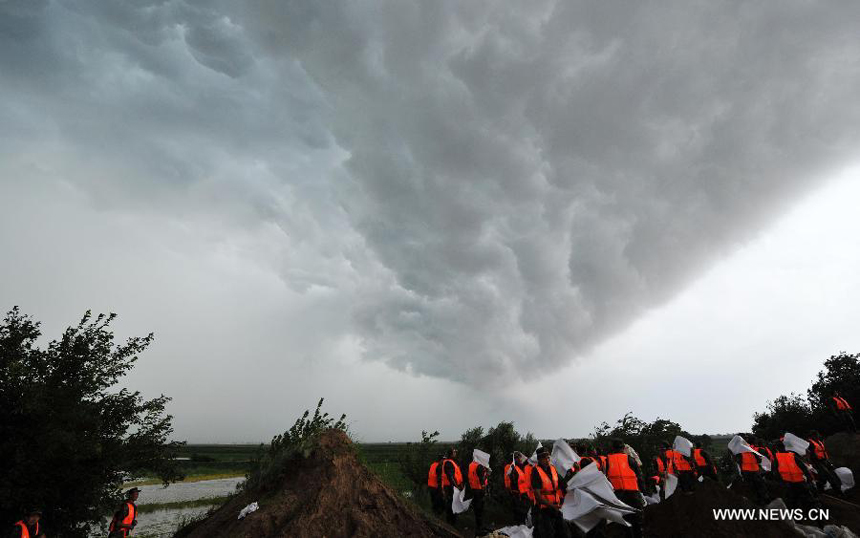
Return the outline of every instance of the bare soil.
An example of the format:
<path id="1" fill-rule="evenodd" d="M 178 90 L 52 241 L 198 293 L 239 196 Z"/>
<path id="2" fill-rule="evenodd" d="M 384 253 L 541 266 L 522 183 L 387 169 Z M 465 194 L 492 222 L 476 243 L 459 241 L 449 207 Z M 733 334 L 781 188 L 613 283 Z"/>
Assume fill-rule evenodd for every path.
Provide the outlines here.
<path id="1" fill-rule="evenodd" d="M 213 538 L 324 537 L 328 538 L 369 537 L 458 537 L 458 533 L 439 522 L 433 521 L 419 512 L 383 483 L 357 460 L 348 437 L 342 431 L 330 430 L 321 436 L 318 448 L 306 459 L 297 459 L 281 483 L 260 499 L 260 493 L 243 492 L 228 502 L 206 519 L 178 533 L 176 537 Z M 258 501 L 261 508 L 240 521 L 236 517 L 242 508 L 254 501 Z"/>

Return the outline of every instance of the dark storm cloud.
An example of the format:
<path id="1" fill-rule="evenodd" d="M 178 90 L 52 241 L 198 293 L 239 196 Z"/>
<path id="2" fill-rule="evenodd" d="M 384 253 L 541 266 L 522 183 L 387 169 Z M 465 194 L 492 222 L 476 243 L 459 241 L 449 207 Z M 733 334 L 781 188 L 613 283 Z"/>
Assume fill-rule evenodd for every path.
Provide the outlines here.
<path id="1" fill-rule="evenodd" d="M 283 253 L 254 252 L 296 291 L 325 288 L 341 295 L 349 308 L 366 357 L 408 371 L 475 383 L 566 363 L 672 295 L 735 244 L 745 240 L 817 182 L 822 174 L 854 159 L 859 138 L 860 43 L 854 38 L 858 7 L 849 2 L 821 7 L 809 2 L 766 4 L 559 2 L 255 2 L 7 2 L 0 5 L 0 86 L 8 97 L 0 107 L 6 151 L 18 164 L 62 167 L 65 180 L 88 192 L 101 207 L 163 212 L 174 219 L 211 219 L 241 228 L 272 224 L 284 234 Z"/>

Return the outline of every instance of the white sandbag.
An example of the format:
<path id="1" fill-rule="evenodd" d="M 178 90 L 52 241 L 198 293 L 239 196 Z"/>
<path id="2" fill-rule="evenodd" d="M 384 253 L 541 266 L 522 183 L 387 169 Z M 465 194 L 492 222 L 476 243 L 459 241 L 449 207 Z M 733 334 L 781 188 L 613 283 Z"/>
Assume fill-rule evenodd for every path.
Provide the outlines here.
<path id="1" fill-rule="evenodd" d="M 673 449 L 687 457 L 692 457 L 693 443 L 687 439 L 681 436 L 676 436 L 673 443 Z"/>
<path id="2" fill-rule="evenodd" d="M 517 526 L 510 526 L 495 530 L 496 533 L 500 533 L 506 535 L 510 538 L 533 538 L 533 529 L 524 525 Z"/>
<path id="3" fill-rule="evenodd" d="M 643 466 L 641 459 L 637 451 L 632 447 L 630 445 L 624 444 L 624 448 L 623 450 L 627 455 L 631 456 L 640 468 Z"/>
<path id="4" fill-rule="evenodd" d="M 671 474 L 667 474 L 665 480 L 665 498 L 669 498 L 673 494 L 677 488 L 679 482 L 677 476 Z"/>
<path id="5" fill-rule="evenodd" d="M 251 503 L 242 509 L 239 513 L 237 519 L 240 520 L 244 519 L 247 515 L 254 512 L 260 508 L 257 501 Z"/>
<path id="6" fill-rule="evenodd" d="M 487 453 L 478 449 L 473 449 L 473 460 L 490 470 L 490 466 L 489 463 L 490 459 L 490 455 Z"/>
<path id="7" fill-rule="evenodd" d="M 623 515 L 634 511 L 633 509 L 625 510 L 609 506 L 587 491 L 582 489 L 574 489 L 567 494 L 561 509 L 564 519 L 575 523 L 584 533 L 588 532 L 604 519 L 624 525 L 629 527 L 629 523 L 623 520 Z"/>
<path id="8" fill-rule="evenodd" d="M 760 453 L 753 449 L 741 436 L 735 435 L 730 441 L 727 446 L 730 451 L 735 455 L 739 454 L 743 452 L 751 452 L 763 457 Z"/>
<path id="9" fill-rule="evenodd" d="M 597 469 L 597 466 L 592 464 L 587 466 L 573 476 L 567 485 L 567 492 L 569 493 L 574 490 L 579 489 L 583 490 L 591 494 L 599 501 L 610 507 L 618 508 L 629 511 L 635 511 L 636 510 L 618 499 L 611 484 L 603 473 Z"/>
<path id="10" fill-rule="evenodd" d="M 843 492 L 848 490 L 855 486 L 855 482 L 854 480 L 853 473 L 850 468 L 845 467 L 835 468 L 835 472 L 841 482 L 842 486 L 841 488 Z"/>
<path id="11" fill-rule="evenodd" d="M 770 459 L 765 456 L 762 456 L 762 459 L 760 464 L 762 469 L 767 472 L 770 472 L 772 468 L 772 463 Z"/>
<path id="12" fill-rule="evenodd" d="M 537 453 L 538 449 L 542 448 L 542 443 L 538 442 L 537 446 L 531 457 L 528 459 L 529 463 L 533 465 L 537 465 L 538 463 Z"/>
<path id="13" fill-rule="evenodd" d="M 574 464 L 581 459 L 564 439 L 559 439 L 555 441 L 551 454 L 551 463 L 556 469 L 560 477 L 564 477 L 570 471 Z"/>
<path id="14" fill-rule="evenodd" d="M 807 450 L 809 446 L 809 442 L 788 432 L 786 432 L 783 439 L 783 443 L 786 449 L 786 450 L 794 452 L 802 456 L 806 455 Z"/>
<path id="15" fill-rule="evenodd" d="M 452 512 L 455 514 L 463 513 L 468 509 L 472 501 L 472 499 L 465 500 L 465 488 L 461 490 L 453 486 Z"/>

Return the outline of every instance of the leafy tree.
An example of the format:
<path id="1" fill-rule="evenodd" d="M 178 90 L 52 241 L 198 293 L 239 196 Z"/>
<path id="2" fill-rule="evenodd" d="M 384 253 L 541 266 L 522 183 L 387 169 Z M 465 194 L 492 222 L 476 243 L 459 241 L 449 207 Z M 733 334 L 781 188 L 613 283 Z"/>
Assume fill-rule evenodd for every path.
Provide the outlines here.
<path id="1" fill-rule="evenodd" d="M 153 340 L 153 335 L 131 338 L 122 344 L 116 344 L 110 326 L 116 315 L 98 315 L 94 320 L 88 310 L 77 326 L 71 327 L 44 348 L 36 346 L 41 335 L 40 324 L 15 308 L 8 312 L 0 328 L 0 463 L 3 478 L 0 482 L 0 526 L 11 526 L 26 508 L 37 507 L 43 509 L 45 522 L 54 535 L 85 538 L 119 504 L 123 480 L 144 474 L 157 476 L 166 484 L 181 478 L 174 457 L 179 443 L 169 441 L 172 416 L 165 414 L 166 396 L 145 400 L 139 392 L 115 388 L 120 379 L 132 369 L 137 357 Z"/>
<path id="2" fill-rule="evenodd" d="M 789 396 L 781 395 L 773 401 L 767 403 L 767 410 L 762 413 L 754 413 L 753 435 L 769 440 L 781 437 L 787 430 L 801 436 L 805 436 L 809 429 L 814 427 L 813 411 L 807 400 L 798 394 L 793 393 Z"/>
<path id="3" fill-rule="evenodd" d="M 414 483 L 413 493 L 416 498 L 426 497 L 424 487 L 426 485 L 430 466 L 445 449 L 438 444 L 439 431 L 435 431 L 431 433 L 425 430 L 421 431 L 422 439 L 421 443 L 408 443 L 399 461 L 403 474 Z"/>
<path id="4" fill-rule="evenodd" d="M 595 444 L 608 451 L 611 438 L 618 438 L 635 449 L 645 465 L 649 465 L 653 458 L 658 452 L 660 442 L 665 441 L 671 444 L 676 436 L 680 435 L 692 440 L 693 436 L 683 430 L 679 424 L 665 419 L 657 418 L 654 422 L 648 423 L 634 416 L 632 412 L 628 412 L 612 426 L 605 422 L 596 428 L 593 435 Z"/>

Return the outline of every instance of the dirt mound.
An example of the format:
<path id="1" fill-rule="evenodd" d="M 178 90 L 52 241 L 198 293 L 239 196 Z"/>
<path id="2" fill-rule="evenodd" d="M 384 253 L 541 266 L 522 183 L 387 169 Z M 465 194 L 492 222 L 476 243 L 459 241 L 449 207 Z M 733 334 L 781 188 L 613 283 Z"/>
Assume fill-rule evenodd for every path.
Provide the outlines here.
<path id="1" fill-rule="evenodd" d="M 758 538 L 779 538 L 795 535 L 789 524 L 777 521 L 716 521 L 713 510 L 721 508 L 757 508 L 752 502 L 719 484 L 710 480 L 706 480 L 699 484 L 695 492 L 689 495 L 679 491 L 662 503 L 647 507 L 644 512 L 644 536 L 685 537 L 693 536 L 709 538 L 723 537 L 754 536 Z"/>
<path id="2" fill-rule="evenodd" d="M 330 430 L 322 435 L 318 445 L 309 458 L 296 460 L 281 483 L 273 491 L 260 498 L 256 493 L 243 493 L 232 499 L 209 517 L 176 535 L 197 538 L 228 537 L 233 538 L 300 537 L 455 537 L 460 535 L 441 524 L 430 520 L 408 505 L 357 460 L 348 437 L 342 431 Z M 240 522 L 236 519 L 241 508 L 257 500 L 260 508 Z"/>
<path id="3" fill-rule="evenodd" d="M 831 455 L 831 459 L 836 467 L 849 467 L 856 477 L 860 471 L 860 435 L 845 433 L 839 433 L 825 439 L 825 445 Z"/>

